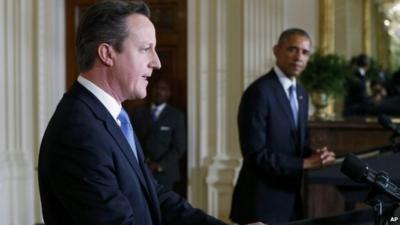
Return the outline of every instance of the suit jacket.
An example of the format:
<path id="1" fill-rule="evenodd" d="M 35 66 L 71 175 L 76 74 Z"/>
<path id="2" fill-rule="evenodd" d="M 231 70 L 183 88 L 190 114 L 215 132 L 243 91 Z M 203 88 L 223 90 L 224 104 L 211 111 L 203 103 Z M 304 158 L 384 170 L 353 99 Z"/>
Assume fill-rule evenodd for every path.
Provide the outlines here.
<path id="1" fill-rule="evenodd" d="M 174 182 L 180 180 L 179 161 L 186 149 L 186 132 L 183 112 L 167 104 L 155 122 L 152 121 L 151 114 L 151 109 L 150 105 L 145 105 L 136 109 L 132 115 L 133 122 L 136 133 L 143 147 L 144 155 L 157 163 L 162 167 L 162 171 L 154 173 L 156 179 L 162 184 L 166 184 L 172 186 Z"/>
<path id="2" fill-rule="evenodd" d="M 184 200 L 176 194 L 159 186 L 144 165 L 143 154 L 137 140 L 138 161 L 135 157 L 119 126 L 107 110 L 96 97 L 79 83 L 75 83 L 71 90 L 64 95 L 48 125 L 41 144 L 39 158 L 39 184 L 44 220 L 47 225 L 148 225 L 175 224 L 225 224 L 193 208 Z"/>
<path id="3" fill-rule="evenodd" d="M 296 130 L 288 98 L 275 72 L 273 70 L 252 83 L 243 94 L 239 108 L 238 119 L 239 136 L 243 160 L 243 164 L 234 191 L 230 217 L 235 223 L 243 224 L 257 221 L 261 221 L 270 225 L 289 221 L 295 212 L 295 210 L 299 210 L 299 200 L 301 187 L 303 158 L 310 155 L 311 150 L 308 146 L 308 134 L 307 130 L 308 114 L 308 95 L 302 86 L 298 83 L 296 88 L 299 106 L 298 117 L 298 126 Z"/>
<path id="4" fill-rule="evenodd" d="M 367 80 L 365 75 L 363 76 L 357 69 L 351 77 L 347 79 L 347 87 L 345 100 L 344 105 L 344 112 L 343 114 L 345 117 L 350 116 L 356 116 L 365 115 L 368 104 L 370 103 L 367 94 Z"/>

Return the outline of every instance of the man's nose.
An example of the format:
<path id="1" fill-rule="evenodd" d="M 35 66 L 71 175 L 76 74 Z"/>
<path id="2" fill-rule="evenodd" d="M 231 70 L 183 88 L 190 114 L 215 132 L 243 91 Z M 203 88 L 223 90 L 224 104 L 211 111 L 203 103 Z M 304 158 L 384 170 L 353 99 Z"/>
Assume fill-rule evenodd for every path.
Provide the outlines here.
<path id="1" fill-rule="evenodd" d="M 157 53 L 155 51 L 154 53 L 154 57 L 151 63 L 151 67 L 155 69 L 160 69 L 161 67 L 161 63 Z"/>
<path id="2" fill-rule="evenodd" d="M 294 58 L 297 60 L 303 60 L 306 56 L 306 54 L 305 54 L 300 51 L 296 51 Z"/>

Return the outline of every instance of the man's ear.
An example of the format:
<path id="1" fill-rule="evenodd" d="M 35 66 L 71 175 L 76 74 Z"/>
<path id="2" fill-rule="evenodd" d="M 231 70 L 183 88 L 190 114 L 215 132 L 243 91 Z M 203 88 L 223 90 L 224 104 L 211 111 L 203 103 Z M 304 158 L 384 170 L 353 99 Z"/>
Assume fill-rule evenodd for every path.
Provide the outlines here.
<path id="1" fill-rule="evenodd" d="M 102 43 L 98 46 L 97 50 L 99 61 L 103 64 L 107 66 L 113 66 L 114 64 L 115 52 L 112 46 L 106 43 Z"/>
<path id="2" fill-rule="evenodd" d="M 277 45 L 276 44 L 273 48 L 273 52 L 276 57 L 277 55 L 277 54 L 279 46 Z"/>

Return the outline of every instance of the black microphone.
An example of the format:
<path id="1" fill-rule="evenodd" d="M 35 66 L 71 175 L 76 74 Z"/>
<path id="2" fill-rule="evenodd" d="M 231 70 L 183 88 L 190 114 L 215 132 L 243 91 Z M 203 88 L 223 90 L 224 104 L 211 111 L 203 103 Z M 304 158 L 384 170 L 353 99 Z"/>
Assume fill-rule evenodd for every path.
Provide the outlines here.
<path id="1" fill-rule="evenodd" d="M 378 118 L 379 123 L 385 128 L 390 130 L 393 131 L 396 136 L 400 136 L 400 130 L 399 126 L 398 126 L 392 122 L 391 118 L 384 114 L 380 114 Z"/>
<path id="2" fill-rule="evenodd" d="M 361 183 L 366 183 L 374 186 L 378 188 L 385 193 L 396 200 L 400 202 L 400 189 L 397 185 L 392 183 L 387 173 L 384 171 L 377 172 L 368 166 L 370 165 L 358 158 L 354 154 L 350 153 L 345 157 L 341 167 L 341 172 L 356 182 Z"/>

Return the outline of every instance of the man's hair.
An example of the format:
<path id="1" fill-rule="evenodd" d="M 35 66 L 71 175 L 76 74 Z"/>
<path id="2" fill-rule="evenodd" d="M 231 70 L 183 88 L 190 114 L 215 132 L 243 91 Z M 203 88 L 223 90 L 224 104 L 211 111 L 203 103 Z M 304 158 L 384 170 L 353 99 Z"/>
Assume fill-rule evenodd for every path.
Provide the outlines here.
<path id="1" fill-rule="evenodd" d="M 364 67 L 370 64 L 370 60 L 368 56 L 365 54 L 361 54 L 357 56 L 356 61 L 357 66 L 362 67 Z"/>
<path id="2" fill-rule="evenodd" d="M 309 35 L 305 30 L 298 28 L 290 28 L 288 29 L 283 31 L 280 35 L 278 41 L 278 45 L 281 44 L 294 35 L 297 35 L 302 36 L 307 38 L 310 42 L 311 44 L 311 39 Z"/>
<path id="3" fill-rule="evenodd" d="M 78 64 L 80 72 L 85 72 L 91 69 L 95 62 L 97 55 L 97 48 L 102 43 L 108 43 L 118 52 L 122 51 L 123 42 L 129 34 L 126 28 L 126 18 L 132 14 L 141 14 L 149 18 L 150 16 L 150 9 L 144 2 L 140 1 L 108 0 L 106 0 L 89 7 L 80 20 L 80 22 L 77 30 L 76 43 Z"/>

